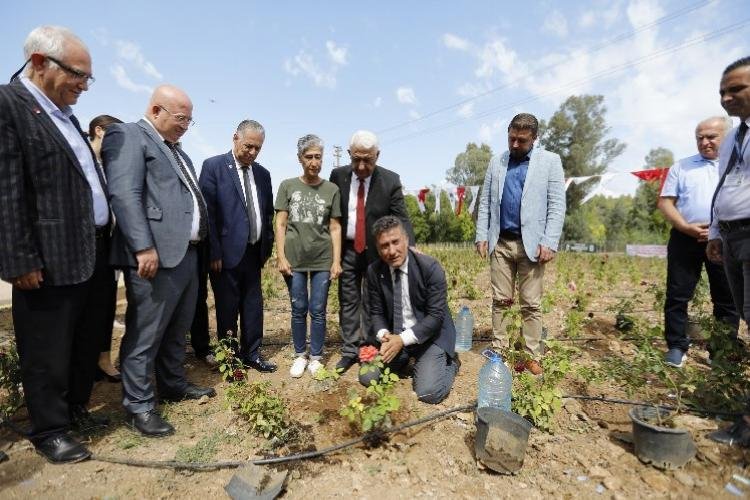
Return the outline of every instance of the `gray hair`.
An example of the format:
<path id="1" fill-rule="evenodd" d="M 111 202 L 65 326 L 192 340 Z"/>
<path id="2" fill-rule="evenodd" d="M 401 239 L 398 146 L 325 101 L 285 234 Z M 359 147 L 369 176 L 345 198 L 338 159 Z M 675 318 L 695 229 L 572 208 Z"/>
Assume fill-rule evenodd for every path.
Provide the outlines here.
<path id="1" fill-rule="evenodd" d="M 65 46 L 67 42 L 72 41 L 76 42 L 88 50 L 85 44 L 71 31 L 65 27 L 57 26 L 39 26 L 30 32 L 25 41 L 23 48 L 25 61 L 30 59 L 32 54 L 37 53 L 56 58 L 57 59 L 63 59 L 65 54 Z M 32 68 L 28 67 L 26 75 L 30 74 Z M 51 64 L 56 64 L 51 61 L 47 61 Z"/>
<path id="2" fill-rule="evenodd" d="M 402 221 L 398 217 L 391 215 L 387 215 L 378 219 L 373 225 L 371 230 L 373 235 L 376 239 L 382 234 L 396 228 L 400 228 L 405 234 L 405 230 Z"/>
<path id="3" fill-rule="evenodd" d="M 302 156 L 305 152 L 312 148 L 319 148 L 322 152 L 324 148 L 324 144 L 322 140 L 317 136 L 313 134 L 307 134 L 299 139 L 297 143 L 298 156 Z"/>
<path id="4" fill-rule="evenodd" d="M 236 131 L 238 135 L 243 135 L 248 132 L 255 132 L 261 135 L 265 138 L 265 130 L 263 126 L 258 122 L 254 120 L 247 120 L 247 119 L 240 122 L 238 126 Z"/>
<path id="5" fill-rule="evenodd" d="M 528 113 L 520 113 L 513 117 L 508 127 L 508 132 L 512 129 L 517 130 L 530 130 L 535 137 L 538 132 L 538 122 L 537 118 L 533 115 Z"/>
<path id="6" fill-rule="evenodd" d="M 730 117 L 725 115 L 721 116 L 712 116 L 705 119 L 698 123 L 696 127 L 696 133 L 698 128 L 703 125 L 715 122 L 719 123 L 722 127 L 725 136 L 733 127 L 733 123 Z"/>
<path id="7" fill-rule="evenodd" d="M 379 144 L 377 136 L 373 132 L 365 130 L 357 130 L 352 136 L 350 140 L 350 148 L 355 147 L 366 149 L 374 149 L 379 150 Z"/>

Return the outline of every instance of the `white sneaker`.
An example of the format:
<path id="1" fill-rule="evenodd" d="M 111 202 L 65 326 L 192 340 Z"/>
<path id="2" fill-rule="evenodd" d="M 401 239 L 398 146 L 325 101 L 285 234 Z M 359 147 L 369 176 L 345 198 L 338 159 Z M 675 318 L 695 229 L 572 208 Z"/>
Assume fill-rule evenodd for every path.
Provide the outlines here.
<path id="1" fill-rule="evenodd" d="M 304 356 L 297 356 L 290 369 L 290 373 L 291 377 L 296 378 L 300 378 L 303 374 L 308 362 L 307 358 Z"/>
<path id="2" fill-rule="evenodd" d="M 319 360 L 315 359 L 311 361 L 307 367 L 309 372 L 313 376 L 322 368 L 324 368 L 324 366 Z"/>

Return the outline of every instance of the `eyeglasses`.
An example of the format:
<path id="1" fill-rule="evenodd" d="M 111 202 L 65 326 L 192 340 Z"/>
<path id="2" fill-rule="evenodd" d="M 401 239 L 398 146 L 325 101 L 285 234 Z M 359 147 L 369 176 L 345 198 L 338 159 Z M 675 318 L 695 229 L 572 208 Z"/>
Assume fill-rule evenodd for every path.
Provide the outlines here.
<path id="1" fill-rule="evenodd" d="M 175 114 L 170 111 L 161 105 L 156 105 L 160 108 L 165 111 L 173 117 L 178 123 L 183 124 L 189 127 L 195 125 L 195 121 L 191 117 L 180 114 Z"/>
<path id="2" fill-rule="evenodd" d="M 95 78 L 91 75 L 79 70 L 73 68 L 50 56 L 44 56 L 48 59 L 54 63 L 70 75 L 80 81 L 85 82 L 87 86 L 91 86 L 95 82 Z"/>

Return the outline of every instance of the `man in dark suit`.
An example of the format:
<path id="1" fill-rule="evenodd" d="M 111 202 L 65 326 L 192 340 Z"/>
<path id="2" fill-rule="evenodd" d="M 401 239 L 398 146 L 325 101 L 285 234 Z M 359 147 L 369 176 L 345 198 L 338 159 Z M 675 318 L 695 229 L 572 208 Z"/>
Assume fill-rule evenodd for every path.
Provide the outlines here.
<path id="1" fill-rule="evenodd" d="M 108 175 L 112 207 L 117 221 L 111 256 L 113 265 L 123 268 L 128 304 L 126 315 L 126 332 L 121 344 L 120 357 L 123 388 L 123 403 L 128 413 L 127 423 L 146 436 L 155 437 L 171 434 L 175 429 L 158 414 L 152 376 L 154 372 L 160 399 L 174 401 L 215 395 L 213 388 L 202 388 L 187 382 L 184 369 L 185 337 L 193 318 L 198 288 L 198 249 L 208 230 L 205 203 L 197 186 L 197 180 L 190 158 L 180 149 L 178 141 L 192 123 L 192 104 L 187 94 L 172 85 L 161 85 L 154 90 L 143 119 L 136 123 L 110 125 L 104 138 L 101 154 Z"/>
<path id="2" fill-rule="evenodd" d="M 420 401 L 434 405 L 445 399 L 450 392 L 458 369 L 458 361 L 454 350 L 456 331 L 447 303 L 447 285 L 443 269 L 434 258 L 411 251 L 408 247 L 408 236 L 399 218 L 392 216 L 386 216 L 376 221 L 372 229 L 380 259 L 369 266 L 367 273 L 367 281 L 372 328 L 371 332 L 380 343 L 380 354 L 384 362 L 397 373 L 405 368 L 410 358 L 415 358 L 413 388 Z M 378 369 L 360 374 L 360 382 L 365 386 L 381 375 Z"/>
<path id="3" fill-rule="evenodd" d="M 376 164 L 380 152 L 377 136 L 372 132 L 361 130 L 354 133 L 350 141 L 349 153 L 351 160 L 350 165 L 333 169 L 329 180 L 338 186 L 341 194 L 342 256 L 342 273 L 339 279 L 339 319 L 343 343 L 342 356 L 335 368 L 344 372 L 357 362 L 359 346 L 366 338 L 369 327 L 366 293 L 362 286 L 364 277 L 369 264 L 379 259 L 374 237 L 367 229 L 372 227 L 375 221 L 386 215 L 394 215 L 400 219 L 408 235 L 410 244 L 414 243 L 413 230 L 405 207 L 400 179 L 397 174 Z"/>
<path id="4" fill-rule="evenodd" d="M 88 414 L 85 406 L 91 393 L 101 337 L 107 328 L 108 313 L 115 305 L 110 299 L 115 276 L 108 264 L 110 217 L 103 174 L 71 108 L 93 81 L 89 52 L 81 40 L 65 28 L 44 26 L 31 31 L 24 45 L 26 73 L 0 90 L 0 277 L 13 285 L 12 312 L 25 399 L 32 426 L 29 436 L 36 449 L 52 463 L 76 462 L 90 457 L 89 451 L 67 433 L 71 424 L 80 428 L 105 422 Z"/>
<path id="5" fill-rule="evenodd" d="M 274 236 L 272 222 L 274 213 L 270 172 L 255 161 L 265 140 L 265 131 L 261 124 L 252 120 L 244 120 L 239 125 L 233 137 L 232 151 L 204 160 L 199 183 L 208 207 L 210 275 L 215 299 L 218 338 L 223 339 L 229 332 L 236 333 L 240 316 L 240 357 L 244 364 L 262 372 L 274 372 L 277 366 L 261 357 L 260 348 L 263 335 L 263 300 L 261 286 L 261 269 L 270 255 Z"/>

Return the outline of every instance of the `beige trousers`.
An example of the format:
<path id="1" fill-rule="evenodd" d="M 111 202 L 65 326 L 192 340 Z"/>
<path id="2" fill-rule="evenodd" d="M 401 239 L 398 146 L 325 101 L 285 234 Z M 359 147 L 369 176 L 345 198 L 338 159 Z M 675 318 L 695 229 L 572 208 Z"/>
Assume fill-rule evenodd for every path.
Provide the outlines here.
<path id="1" fill-rule="evenodd" d="M 492 313 L 493 334 L 495 339 L 493 346 L 497 348 L 509 346 L 508 331 L 512 318 L 505 314 L 514 301 L 517 280 L 522 321 L 522 332 L 527 350 L 537 359 L 540 355 L 542 331 L 541 301 L 543 288 L 544 265 L 530 260 L 526 255 L 521 239 L 511 240 L 501 238 L 490 255 L 490 269 L 493 298 Z"/>

